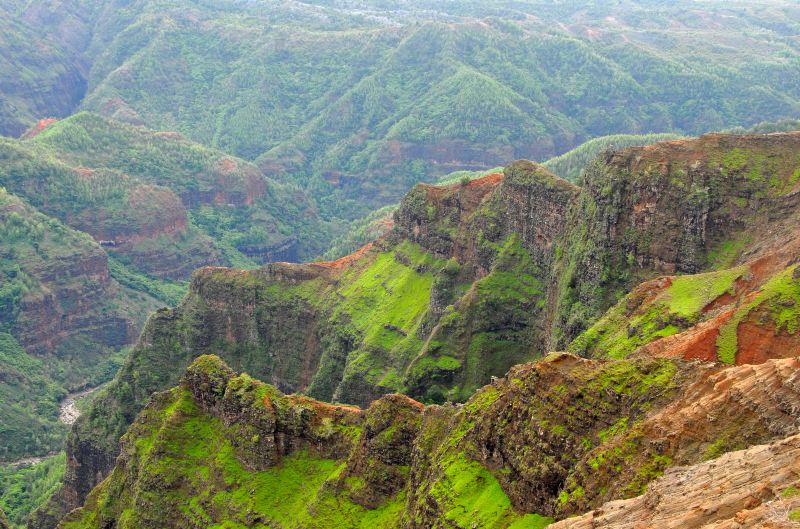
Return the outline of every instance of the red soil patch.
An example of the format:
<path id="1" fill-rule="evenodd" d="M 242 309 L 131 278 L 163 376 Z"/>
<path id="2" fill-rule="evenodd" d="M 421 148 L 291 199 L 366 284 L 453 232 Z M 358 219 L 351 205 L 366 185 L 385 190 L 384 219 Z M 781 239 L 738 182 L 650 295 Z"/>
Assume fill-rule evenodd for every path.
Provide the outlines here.
<path id="1" fill-rule="evenodd" d="M 41 119 L 23 135 L 23 138 L 33 138 L 39 134 L 49 126 L 58 121 L 57 119 L 53 118 L 44 118 L 46 119 Z"/>
<path id="2" fill-rule="evenodd" d="M 364 412 L 361 408 L 354 406 L 329 404 L 329 403 L 322 402 L 300 395 L 291 395 L 286 398 L 295 405 L 312 408 L 315 413 L 315 418 L 320 419 L 329 418 L 333 418 L 344 415 L 360 415 Z"/>
<path id="3" fill-rule="evenodd" d="M 764 325 L 759 325 L 749 320 L 740 324 L 737 331 L 738 349 L 736 360 L 736 364 L 757 364 L 765 362 L 772 358 L 786 358 L 800 356 L 800 333 L 793 335 L 784 333 L 776 334 L 774 326 L 771 321 Z"/>
<path id="4" fill-rule="evenodd" d="M 228 158 L 223 158 L 218 164 L 218 168 L 220 172 L 224 175 L 229 175 L 233 173 L 238 167 L 235 161 Z"/>
<path id="5" fill-rule="evenodd" d="M 467 187 L 472 187 L 493 186 L 501 182 L 503 178 L 503 173 L 493 173 L 477 179 L 475 179 L 470 181 L 467 185 Z"/>
<path id="6" fill-rule="evenodd" d="M 312 265 L 329 269 L 338 269 L 346 266 L 359 259 L 373 247 L 373 243 L 368 243 L 353 253 L 333 261 L 324 261 L 312 263 Z"/>

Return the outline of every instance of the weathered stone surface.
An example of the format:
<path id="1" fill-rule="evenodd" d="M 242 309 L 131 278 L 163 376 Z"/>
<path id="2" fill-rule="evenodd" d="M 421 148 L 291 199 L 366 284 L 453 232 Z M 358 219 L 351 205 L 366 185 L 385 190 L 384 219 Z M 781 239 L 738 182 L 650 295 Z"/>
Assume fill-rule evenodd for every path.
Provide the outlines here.
<path id="1" fill-rule="evenodd" d="M 789 520 L 790 514 L 800 508 L 800 494 L 792 493 L 800 484 L 800 436 L 796 435 L 780 441 L 726 454 L 712 461 L 692 466 L 675 468 L 667 471 L 664 476 L 653 483 L 644 495 L 631 499 L 606 503 L 601 507 L 580 517 L 567 519 L 549 526 L 552 529 L 752 529 L 758 528 L 785 529 L 797 528 L 798 522 Z"/>

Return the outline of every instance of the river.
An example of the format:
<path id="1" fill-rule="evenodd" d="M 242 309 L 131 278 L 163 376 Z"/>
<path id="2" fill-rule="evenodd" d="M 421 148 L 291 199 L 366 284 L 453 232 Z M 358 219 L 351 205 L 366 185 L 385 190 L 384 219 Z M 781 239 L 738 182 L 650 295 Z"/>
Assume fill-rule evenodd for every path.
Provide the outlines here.
<path id="1" fill-rule="evenodd" d="M 81 414 L 78 404 L 79 400 L 91 394 L 100 387 L 95 387 L 68 394 L 61 402 L 59 406 L 59 421 L 66 425 L 70 425 L 74 424 Z M 35 457 L 28 457 L 5 463 L 0 463 L 0 465 L 17 467 L 36 464 L 49 457 L 55 456 L 58 452 L 54 452 L 45 456 Z"/>

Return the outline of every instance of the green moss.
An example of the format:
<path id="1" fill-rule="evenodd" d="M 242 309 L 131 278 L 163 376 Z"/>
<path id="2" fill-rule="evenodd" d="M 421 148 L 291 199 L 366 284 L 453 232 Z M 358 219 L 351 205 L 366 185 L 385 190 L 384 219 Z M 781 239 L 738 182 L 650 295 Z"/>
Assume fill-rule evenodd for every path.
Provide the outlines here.
<path id="1" fill-rule="evenodd" d="M 792 174 L 788 182 L 787 189 L 787 191 L 791 191 L 796 186 L 799 181 L 800 183 L 800 167 L 798 167 Z"/>
<path id="2" fill-rule="evenodd" d="M 217 419 L 200 411 L 186 390 L 175 390 L 161 409 L 148 409 L 146 422 L 135 424 L 128 436 L 136 436 L 134 456 L 126 469 L 118 468 L 98 491 L 96 507 L 84 509 L 80 521 L 68 523 L 64 526 L 71 529 L 98 527 L 104 517 L 116 515 L 118 528 L 152 526 L 158 513 L 178 513 L 188 523 L 208 527 L 253 527 L 249 524 L 241 525 L 234 521 L 254 516 L 270 521 L 265 527 L 279 526 L 288 529 L 330 529 L 347 527 L 370 529 L 388 529 L 398 527 L 405 499 L 400 493 L 376 509 L 366 509 L 337 494 L 325 484 L 338 476 L 343 466 L 341 461 L 323 458 L 303 449 L 289 455 L 274 467 L 256 472 L 242 464 L 228 438 L 225 426 Z M 137 492 L 125 486 L 126 472 L 135 469 L 138 479 L 163 485 L 156 488 L 149 487 Z M 245 383 L 232 381 L 234 392 Z"/>
<path id="3" fill-rule="evenodd" d="M 430 493 L 443 507 L 445 520 L 454 527 L 467 529 L 475 526 L 488 529 L 538 527 L 544 527 L 550 520 L 535 515 L 521 516 L 514 511 L 509 499 L 494 476 L 478 463 L 467 458 L 463 452 L 448 457 L 442 461 L 444 477 L 433 484 Z"/>
<path id="4" fill-rule="evenodd" d="M 598 437 L 601 443 L 605 443 L 611 438 L 624 431 L 627 430 L 629 418 L 624 416 L 623 418 L 619 419 L 615 424 L 606 429 L 599 432 Z"/>
<path id="5" fill-rule="evenodd" d="M 467 403 L 465 407 L 472 412 L 476 412 L 485 411 L 501 397 L 501 392 L 493 386 L 487 386 L 473 396 Z"/>
<path id="6" fill-rule="evenodd" d="M 788 487 L 781 492 L 781 497 L 786 499 L 795 497 L 800 496 L 800 489 L 796 487 Z"/>
<path id="7" fill-rule="evenodd" d="M 798 508 L 789 513 L 788 518 L 791 521 L 800 523 L 800 508 Z"/>
<path id="8" fill-rule="evenodd" d="M 708 254 L 708 262 L 710 267 L 714 270 L 720 270 L 730 268 L 731 266 L 741 254 L 745 247 L 752 243 L 752 237 L 743 234 L 734 238 L 722 241 L 715 246 Z"/>
<path id="9" fill-rule="evenodd" d="M 623 358 L 638 348 L 659 338 L 676 334 L 696 323 L 702 318 L 702 310 L 709 304 L 724 294 L 733 291 L 736 280 L 746 272 L 747 267 L 738 267 L 733 269 L 695 275 L 679 276 L 673 279 L 670 287 L 662 292 L 648 304 L 636 308 L 634 314 L 630 314 L 634 294 L 629 295 L 607 311 L 601 319 L 572 342 L 567 349 L 573 352 L 602 357 Z"/>
<path id="10" fill-rule="evenodd" d="M 707 447 L 704 454 L 704 459 L 707 460 L 715 459 L 723 454 L 727 451 L 727 447 L 728 443 L 726 439 L 718 439 Z"/>
<path id="11" fill-rule="evenodd" d="M 734 364 L 738 350 L 738 328 L 751 312 L 758 308 L 762 308 L 770 313 L 776 332 L 797 333 L 800 328 L 800 280 L 793 278 L 796 265 L 772 277 L 761 289 L 755 298 L 745 305 L 738 308 L 734 314 L 721 329 L 716 343 L 718 357 L 722 363 Z"/>
<path id="12" fill-rule="evenodd" d="M 543 286 L 532 258 L 523 246 L 519 236 L 514 235 L 504 239 L 490 251 L 497 252 L 491 272 L 479 280 L 452 306 L 446 309 L 422 355 L 415 360 L 409 372 L 407 389 L 413 395 L 427 402 L 440 402 L 444 400 L 464 401 L 493 376 L 503 376 L 511 366 L 533 358 L 537 350 L 533 326 L 542 309 L 544 299 Z M 438 365 L 435 358 L 448 357 L 457 359 L 462 363 L 457 370 Z"/>
<path id="13" fill-rule="evenodd" d="M 406 241 L 392 252 L 380 253 L 366 269 L 346 274 L 341 280 L 342 286 L 337 292 L 343 298 L 338 305 L 337 312 L 346 312 L 353 324 L 363 334 L 365 343 L 379 346 L 385 349 L 390 349 L 401 341 L 405 335 L 412 331 L 427 308 L 433 279 L 432 268 L 444 266 L 444 262 L 438 262 L 418 246 Z"/>
<path id="14" fill-rule="evenodd" d="M 690 319 L 695 319 L 702 309 L 714 300 L 726 293 L 733 293 L 735 281 L 746 272 L 747 267 L 739 267 L 733 269 L 696 275 L 680 276 L 675 278 L 667 292 L 667 306 L 671 313 Z"/>
<path id="15" fill-rule="evenodd" d="M 747 152 L 739 148 L 735 148 L 723 154 L 723 164 L 724 174 L 728 175 L 728 172 L 741 170 L 747 165 L 749 156 Z"/>

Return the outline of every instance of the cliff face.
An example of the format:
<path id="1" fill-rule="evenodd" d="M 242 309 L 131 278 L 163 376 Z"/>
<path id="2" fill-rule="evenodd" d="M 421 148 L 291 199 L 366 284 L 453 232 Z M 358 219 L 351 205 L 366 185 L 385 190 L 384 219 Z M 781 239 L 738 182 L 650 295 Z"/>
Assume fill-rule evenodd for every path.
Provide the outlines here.
<path id="1" fill-rule="evenodd" d="M 607 362 L 556 354 L 536 363 L 523 365 L 483 389 L 465 404 L 427 407 L 401 395 L 385 395 L 366 410 L 317 402 L 304 397 L 288 396 L 245 375 L 238 375 L 215 356 L 202 356 L 191 363 L 178 388 L 155 395 L 121 440 L 121 452 L 111 476 L 90 494 L 84 507 L 67 515 L 60 528 L 203 527 L 220 523 L 276 525 L 287 528 L 360 527 L 396 528 L 543 527 L 553 519 L 600 508 L 589 516 L 615 527 L 630 527 L 620 520 L 643 519 L 671 524 L 677 519 L 726 520 L 736 507 L 753 510 L 786 492 L 787 514 L 796 503 L 790 493 L 798 478 L 792 465 L 798 449 L 796 435 L 800 405 L 800 359 L 772 360 L 755 369 L 659 359 Z M 710 477 L 719 501 L 703 509 L 671 511 L 671 505 L 684 500 L 660 492 L 677 485 L 688 492 Z M 555 527 L 593 527 L 581 518 L 569 518 Z M 713 501 L 701 491 L 693 502 Z"/>
<path id="2" fill-rule="evenodd" d="M 797 272 L 798 166 L 793 149 L 800 143 L 800 133 L 753 137 L 711 136 L 606 154 L 587 169 L 581 189 L 556 178 L 532 162 L 515 162 L 501 174 L 447 187 L 416 186 L 397 210 L 393 233 L 339 261 L 303 265 L 273 264 L 251 273 L 210 267 L 195 274 L 188 297 L 179 308 L 154 315 L 118 379 L 76 427 L 70 446 L 72 455 L 63 506 L 76 508 L 99 478 L 110 471 L 118 440 L 153 391 L 161 391 L 178 382 L 178 372 L 200 353 L 218 353 L 237 370 L 245 370 L 285 391 L 303 391 L 314 398 L 365 405 L 385 394 L 400 391 L 430 403 L 467 400 L 480 386 L 514 366 L 546 353 L 549 344 L 569 343 L 570 350 L 587 356 L 620 358 L 682 358 L 742 364 L 798 355 Z M 569 499 L 554 503 L 548 493 L 526 490 L 512 501 L 531 501 L 540 514 L 559 515 L 578 512 L 623 491 L 589 493 L 567 483 L 574 479 L 588 479 L 586 470 L 565 466 L 552 475 Z M 651 280 L 662 273 L 713 271 Z M 656 471 L 665 459 L 639 463 Z M 617 304 L 617 299 L 644 280 L 648 279 Z M 110 420 L 108 409 L 119 410 Z M 562 449 L 573 451 L 577 441 Z"/>
<path id="3" fill-rule="evenodd" d="M 800 185 L 800 162 L 796 155 L 800 132 L 754 136 L 711 134 L 696 139 L 668 142 L 611 153 L 594 161 L 585 170 L 582 192 L 571 208 L 561 258 L 557 263 L 557 306 L 552 328 L 551 349 L 565 346 L 605 311 L 608 306 L 642 280 L 663 274 L 695 273 L 712 268 L 727 268 L 746 255 L 748 259 L 779 247 L 785 239 L 795 237 Z"/>
<path id="4" fill-rule="evenodd" d="M 0 219 L 7 236 L 3 250 L 6 258 L 12 258 L 21 265 L 12 280 L 28 280 L 27 288 L 5 315 L 13 333 L 26 350 L 37 355 L 53 354 L 74 335 L 82 335 L 93 341 L 113 347 L 123 345 L 134 340 L 143 315 L 136 310 L 110 312 L 99 310 L 116 299 L 127 304 L 126 295 L 109 275 L 107 256 L 97 244 L 37 212 L 12 195 L 4 194 Z M 146 312 L 146 306 L 139 310 Z M 24 279 L 16 274 L 24 274 Z"/>

